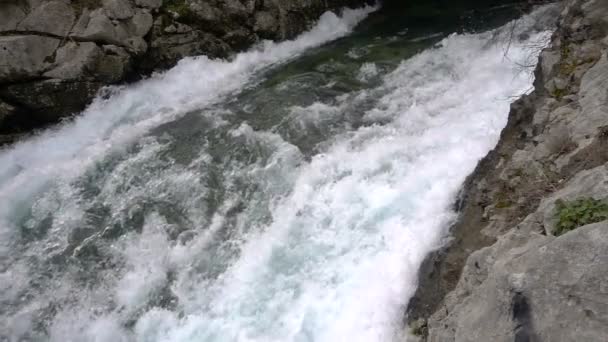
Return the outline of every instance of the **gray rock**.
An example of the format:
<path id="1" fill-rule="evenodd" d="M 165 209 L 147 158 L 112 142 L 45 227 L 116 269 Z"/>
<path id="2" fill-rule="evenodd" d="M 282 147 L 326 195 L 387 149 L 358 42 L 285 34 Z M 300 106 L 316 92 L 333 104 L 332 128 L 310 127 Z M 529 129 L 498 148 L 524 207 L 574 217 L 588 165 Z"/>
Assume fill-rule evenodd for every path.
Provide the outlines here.
<path id="1" fill-rule="evenodd" d="M 125 41 L 127 49 L 134 55 L 140 55 L 146 52 L 148 48 L 148 46 L 146 42 L 143 38 L 135 36 L 130 38 L 129 38 Z"/>
<path id="2" fill-rule="evenodd" d="M 7 82 L 16 81 L 22 79 L 34 78 L 39 76 L 49 67 L 51 58 L 58 46 L 60 41 L 54 38 L 29 35 L 21 36 L 0 36 L 0 80 Z"/>
<path id="3" fill-rule="evenodd" d="M 233 49 L 236 51 L 240 51 L 250 46 L 257 41 L 257 37 L 248 30 L 244 28 L 239 28 L 229 32 L 222 37 L 222 40 L 226 42 Z"/>
<path id="4" fill-rule="evenodd" d="M 131 56 L 124 48 L 111 45 L 105 45 L 103 48 L 104 55 L 97 63 L 95 70 L 97 79 L 106 83 L 114 83 L 120 81 L 131 68 Z"/>
<path id="5" fill-rule="evenodd" d="M 149 62 L 153 62 L 156 64 L 149 66 L 143 66 L 152 70 L 159 67 L 169 67 L 174 65 L 179 60 L 187 56 L 206 55 L 210 57 L 227 57 L 231 49 L 225 42 L 210 34 L 196 30 L 185 33 L 168 35 L 153 41 L 151 46 L 145 59 Z"/>
<path id="6" fill-rule="evenodd" d="M 175 23 L 166 27 L 163 31 L 163 32 L 173 34 L 179 34 L 188 33 L 193 31 L 193 28 L 187 25 L 179 23 Z"/>
<path id="7" fill-rule="evenodd" d="M 146 10 L 138 10 L 135 14 L 131 19 L 129 23 L 129 32 L 138 37 L 143 37 L 149 32 L 152 27 L 154 19 L 152 15 Z"/>
<path id="8" fill-rule="evenodd" d="M 542 71 L 543 80 L 548 80 L 554 72 L 554 68 L 560 60 L 560 54 L 558 51 L 548 50 L 544 50 L 541 54 L 539 59 L 540 67 Z"/>
<path id="9" fill-rule="evenodd" d="M 260 37 L 268 39 L 275 39 L 277 30 L 279 24 L 278 22 L 278 18 L 270 12 L 266 11 L 260 11 L 255 14 L 255 19 L 254 30 Z"/>
<path id="10" fill-rule="evenodd" d="M 67 44 L 57 50 L 55 61 L 55 66 L 57 66 L 43 75 L 46 77 L 66 80 L 83 78 L 88 74 L 92 74 L 94 71 L 94 66 L 97 61 L 102 55 L 102 51 L 95 43 L 89 42 L 68 42 Z"/>
<path id="11" fill-rule="evenodd" d="M 553 341 L 602 341 L 608 334 L 608 313 L 606 309 L 608 280 L 605 276 L 608 270 L 608 223 L 599 223 L 583 227 L 558 238 L 524 235 L 515 238 L 516 232 L 511 233 L 502 240 L 512 240 L 501 249 L 501 242 L 488 250 L 483 250 L 472 255 L 478 266 L 487 269 L 487 275 L 482 277 L 470 287 L 472 292 L 440 321 L 431 319 L 429 341 Z M 470 272 L 468 267 L 463 278 Z"/>
<path id="12" fill-rule="evenodd" d="M 199 20 L 204 24 L 210 24 L 214 23 L 219 22 L 221 14 L 221 10 L 216 7 L 214 7 L 209 3 L 205 1 L 196 1 L 190 3 L 190 8 Z"/>
<path id="13" fill-rule="evenodd" d="M 65 37 L 72 27 L 76 18 L 74 12 L 73 7 L 66 1 L 56 0 L 41 3 L 39 6 L 35 7 L 31 13 L 17 26 L 18 30 L 33 31 L 40 32 Z"/>
<path id="14" fill-rule="evenodd" d="M 600 27 L 604 29 L 608 26 L 608 17 L 604 14 L 608 13 L 608 2 L 601 0 L 590 0 L 582 3 L 581 7 L 580 7 L 584 14 L 584 17 L 593 25 Z"/>
<path id="15" fill-rule="evenodd" d="M 585 170 L 578 173 L 561 189 L 552 194 L 543 200 L 540 204 L 537 212 L 542 218 L 543 225 L 549 233 L 553 233 L 553 228 L 556 222 L 555 211 L 555 204 L 557 200 L 571 201 L 583 197 L 589 197 L 599 199 L 603 199 L 608 197 L 608 165 L 603 165 L 589 170 Z"/>
<path id="16" fill-rule="evenodd" d="M 102 0 L 103 6 L 106 10 L 107 16 L 112 19 L 117 19 L 121 20 L 131 18 L 135 13 L 129 1 L 127 0 Z"/>
<path id="17" fill-rule="evenodd" d="M 77 25 L 77 30 L 74 32 L 73 37 L 81 40 L 96 41 L 112 43 L 120 42 L 120 37 L 116 30 L 115 26 L 107 15 L 105 10 L 101 8 L 88 13 L 87 18 L 82 18 Z"/>
<path id="18" fill-rule="evenodd" d="M 155 9 L 159 8 L 162 4 L 162 0 L 135 0 L 135 3 L 137 6 L 144 7 L 151 9 Z"/>
<path id="19" fill-rule="evenodd" d="M 250 12 L 246 6 L 238 0 L 224 0 L 222 8 L 223 12 L 229 16 L 237 18 L 243 18 L 249 16 Z"/>
<path id="20" fill-rule="evenodd" d="M 581 80 L 580 85 L 579 101 L 581 106 L 581 114 L 572 122 L 573 126 L 573 133 L 582 137 L 596 132 L 597 127 L 603 126 L 607 123 L 608 103 L 608 92 L 605 90 L 608 89 L 608 56 L 605 51 L 601 58 L 589 71 L 585 73 Z"/>
<path id="21" fill-rule="evenodd" d="M 57 122 L 59 119 L 81 111 L 91 100 L 104 83 L 95 81 L 69 80 L 60 80 L 55 79 L 51 80 L 24 82 L 0 88 L 0 95 L 8 101 L 21 104 L 28 117 L 19 119 L 27 124 L 27 126 L 38 127 L 44 123 Z"/>
<path id="22" fill-rule="evenodd" d="M 13 106 L 1 100 L 0 101 L 0 127 L 2 126 L 3 122 L 4 122 L 11 116 L 15 114 L 16 108 Z"/>
<path id="23" fill-rule="evenodd" d="M 0 2 L 0 31 L 7 31 L 16 30 L 18 23 L 26 17 L 26 13 L 23 7 L 16 2 L 8 1 Z"/>

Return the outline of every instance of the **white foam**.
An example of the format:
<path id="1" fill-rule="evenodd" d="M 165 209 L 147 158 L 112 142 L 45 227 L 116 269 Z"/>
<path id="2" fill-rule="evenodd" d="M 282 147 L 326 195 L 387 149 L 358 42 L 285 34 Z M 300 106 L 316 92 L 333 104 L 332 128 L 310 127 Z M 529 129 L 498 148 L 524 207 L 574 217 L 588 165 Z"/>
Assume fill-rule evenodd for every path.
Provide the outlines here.
<path id="1" fill-rule="evenodd" d="M 364 63 L 361 67 L 357 76 L 358 80 L 362 82 L 367 82 L 371 79 L 378 75 L 379 71 L 375 63 Z"/>
<path id="2" fill-rule="evenodd" d="M 227 214 L 240 203 L 239 193 L 229 194 L 212 217 L 205 217 L 206 206 L 200 200 L 206 193 L 205 179 L 210 158 L 203 145 L 201 155 L 187 166 L 158 158 L 168 146 L 151 138 L 138 141 L 140 146 L 106 176 L 97 198 L 114 212 L 129 212 L 142 196 L 177 201 L 196 232 L 190 240 L 171 241 L 166 234 L 176 228 L 157 212 L 146 215 L 141 232 L 131 232 L 105 248 L 125 264 L 95 276 L 102 282 L 82 290 L 67 276 L 49 284 L 47 295 L 74 300 L 60 309 L 49 329 L 51 341 L 260 341 L 402 341 L 402 314 L 415 287 L 417 269 L 425 255 L 439 244 L 455 214 L 449 209 L 458 189 L 477 162 L 495 144 L 505 124 L 511 98 L 526 91 L 532 83 L 532 70 L 520 70 L 516 63 L 537 55 L 527 47 L 531 41 L 547 42 L 548 32 L 533 32 L 526 41 L 513 41 L 505 61 L 504 44 L 492 43 L 494 32 L 474 35 L 451 35 L 435 48 L 411 58 L 383 79 L 382 86 L 340 98 L 336 107 L 321 103 L 293 108 L 289 116 L 303 118 L 297 124 L 304 129 L 348 110 L 348 98 L 379 99 L 375 108 L 365 113 L 366 126 L 335 136 L 323 151 L 306 162 L 298 149 L 273 132 L 258 132 L 245 123 L 229 131 L 236 144 L 261 150 L 262 158 L 253 163 L 233 163 L 223 170 L 227 182 L 248 181 L 259 186 L 244 212 Z M 39 193 L 52 181 L 54 187 L 34 204 L 36 221 L 52 211 L 58 219 L 53 225 L 53 234 L 62 237 L 83 220 L 82 199 L 68 183 L 100 158 L 127 142 L 136 140 L 149 129 L 188 110 L 221 101 L 221 97 L 242 87 L 258 69 L 289 58 L 306 48 L 346 33 L 368 10 L 350 13 L 342 22 L 332 15 L 325 15 L 320 26 L 297 40 L 247 53 L 231 62 L 190 59 L 167 73 L 118 92 L 111 100 L 97 102 L 76 122 L 0 154 L 0 226 L 11 228 L 17 207 Z M 146 306 L 150 299 L 163 290 L 169 290 L 175 301 L 172 310 Z M 11 319 L 13 332 L 25 334 L 36 317 L 27 317 L 27 307 Z M 23 277 L 28 267 L 19 261 L 11 271 Z M 226 220 L 236 220 L 229 235 L 222 231 Z M 210 86 L 198 80 L 201 71 L 209 72 Z M 170 289 L 164 289 L 169 272 L 173 278 Z M 133 329 L 125 329 L 125 322 L 134 323 Z M 19 293 L 17 285 L 6 293 Z M 41 308 L 46 298 L 38 298 Z"/>
<path id="3" fill-rule="evenodd" d="M 9 251 L 8 242 L 14 240 L 15 223 L 22 209 L 38 194 L 58 179 L 68 181 L 81 174 L 96 161 L 111 151 L 124 148 L 151 128 L 191 111 L 220 101 L 227 95 L 238 90 L 251 80 L 255 73 L 270 66 L 293 58 L 303 51 L 348 34 L 358 22 L 376 8 L 367 7 L 359 10 L 344 10 L 341 17 L 329 12 L 323 15 L 316 26 L 294 40 L 279 43 L 265 42 L 256 49 L 238 55 L 231 61 L 211 60 L 203 56 L 184 59 L 173 69 L 131 86 L 112 89 L 113 95 L 108 99 L 99 98 L 72 123 L 60 127 L 0 152 L 0 255 L 7 255 Z"/>
<path id="4" fill-rule="evenodd" d="M 392 123 L 384 126 L 373 125 L 337 138 L 332 146 L 298 170 L 291 195 L 278 203 L 273 210 L 273 222 L 245 239 L 238 260 L 216 280 L 198 283 L 195 294 L 189 291 L 183 319 L 173 312 L 153 310 L 139 320 L 136 329 L 139 339 L 154 341 L 385 341 L 401 339 L 403 309 L 415 287 L 416 271 L 425 255 L 438 244 L 454 215 L 450 206 L 459 187 L 478 161 L 496 142 L 505 124 L 511 98 L 526 91 L 532 82 L 531 70 L 522 71 L 514 64 L 505 62 L 503 44 L 488 44 L 492 34 L 454 35 L 443 41 L 441 47 L 423 53 L 404 63 L 384 80 L 386 85 L 367 95 L 384 94 L 377 108 L 367 113 L 368 121 L 392 119 Z M 528 42 L 519 42 L 510 48 L 509 59 L 519 61 L 529 58 Z M 547 42 L 548 32 L 532 35 L 530 41 Z M 308 108 L 317 116 L 320 105 L 316 104 Z"/>

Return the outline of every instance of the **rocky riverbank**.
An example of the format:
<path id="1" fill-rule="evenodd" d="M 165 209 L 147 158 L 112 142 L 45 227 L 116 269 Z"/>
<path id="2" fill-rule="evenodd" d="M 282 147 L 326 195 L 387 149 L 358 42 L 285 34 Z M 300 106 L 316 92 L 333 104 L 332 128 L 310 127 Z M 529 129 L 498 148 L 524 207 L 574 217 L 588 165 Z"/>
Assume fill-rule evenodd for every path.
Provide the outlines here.
<path id="1" fill-rule="evenodd" d="M 453 238 L 445 247 L 429 257 L 420 273 L 420 288 L 408 307 L 408 320 L 414 333 L 429 341 L 604 341 L 608 335 L 608 225 L 608 129 L 608 2 L 601 0 L 570 0 L 564 2 L 557 29 L 552 38 L 551 46 L 542 52 L 536 71 L 534 91 L 513 103 L 508 123 L 495 150 L 482 160 L 465 185 L 459 207 L 461 214 L 452 231 Z"/>
<path id="2" fill-rule="evenodd" d="M 287 1 L 233 0 L 107 0 L 100 1 L 81 0 L 8 0 L 0 2 L 0 143 L 13 140 L 17 135 L 59 120 L 83 109 L 103 86 L 132 80 L 144 75 L 173 66 L 183 57 L 201 55 L 212 57 L 227 57 L 250 46 L 262 39 L 282 40 L 291 38 L 304 30 L 325 11 L 364 4 L 362 0 L 291 0 Z"/>

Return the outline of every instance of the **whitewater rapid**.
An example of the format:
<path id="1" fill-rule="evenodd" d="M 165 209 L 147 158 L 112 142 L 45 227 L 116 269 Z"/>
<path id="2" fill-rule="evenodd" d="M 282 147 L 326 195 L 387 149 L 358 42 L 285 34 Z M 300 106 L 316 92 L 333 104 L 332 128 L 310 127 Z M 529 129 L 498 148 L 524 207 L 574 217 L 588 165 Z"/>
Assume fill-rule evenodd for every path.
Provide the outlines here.
<path id="1" fill-rule="evenodd" d="M 498 30 L 476 34 L 453 34 L 388 71 L 374 61 L 363 61 L 353 77 L 362 87 L 325 101 L 286 106 L 284 116 L 262 131 L 253 104 L 240 104 L 239 92 L 257 89 L 266 73 L 324 43 L 349 34 L 374 8 L 359 10 L 345 10 L 341 17 L 327 12 L 313 29 L 290 42 L 264 44 L 229 61 L 188 58 L 171 70 L 130 86 L 110 89 L 75 120 L 1 151 L 0 156 L 0 338 L 60 341 L 387 341 L 404 339 L 403 314 L 416 285 L 416 273 L 425 255 L 440 245 L 456 215 L 451 208 L 460 187 L 479 159 L 495 146 L 514 98 L 530 90 L 534 69 L 521 67 L 535 61 L 550 35 L 542 9 Z M 272 91 L 286 95 L 295 81 L 286 80 Z M 312 148 L 301 142 L 306 136 L 316 137 Z M 352 50 L 340 57 L 355 63 Z"/>

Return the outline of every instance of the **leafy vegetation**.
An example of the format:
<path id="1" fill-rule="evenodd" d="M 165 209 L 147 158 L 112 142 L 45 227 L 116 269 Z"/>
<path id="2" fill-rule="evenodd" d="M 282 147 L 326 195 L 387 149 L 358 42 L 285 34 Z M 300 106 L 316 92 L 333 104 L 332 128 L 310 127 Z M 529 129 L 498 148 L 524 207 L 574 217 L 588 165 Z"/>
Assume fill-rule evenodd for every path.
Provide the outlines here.
<path id="1" fill-rule="evenodd" d="M 557 217 L 558 221 L 555 228 L 555 235 L 558 236 L 562 235 L 579 227 L 589 224 L 600 222 L 608 219 L 608 204 L 604 201 L 591 198 L 583 198 L 568 202 L 559 199 L 556 203 Z"/>

